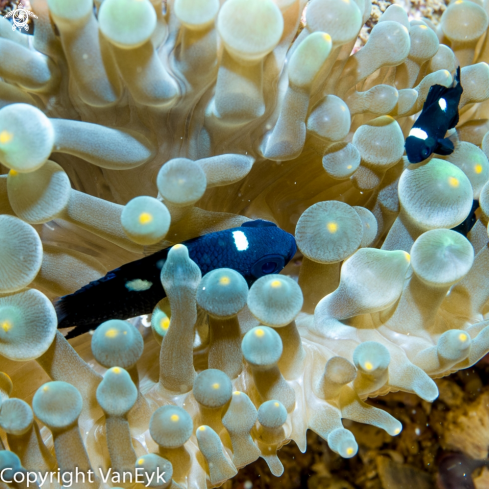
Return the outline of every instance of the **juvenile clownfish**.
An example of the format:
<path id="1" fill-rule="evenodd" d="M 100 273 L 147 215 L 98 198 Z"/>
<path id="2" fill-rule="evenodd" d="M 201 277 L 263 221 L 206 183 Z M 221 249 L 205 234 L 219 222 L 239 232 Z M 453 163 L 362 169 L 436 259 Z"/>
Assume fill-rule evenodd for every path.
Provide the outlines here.
<path id="1" fill-rule="evenodd" d="M 449 138 L 445 138 L 446 132 L 456 126 L 459 120 L 458 107 L 463 90 L 460 81 L 460 68 L 458 66 L 453 86 L 447 88 L 438 84 L 431 86 L 426 100 L 421 113 L 412 128 L 405 142 L 406 153 L 410 163 L 418 163 L 426 159 L 433 153 L 444 155 L 450 155 L 454 150 L 454 144 Z"/>
<path id="2" fill-rule="evenodd" d="M 59 298 L 55 305 L 58 321 L 58 329 L 76 326 L 66 337 L 72 338 L 96 328 L 103 322 L 110 319 L 125 319 L 151 313 L 156 305 L 166 295 L 160 280 L 160 275 L 170 248 L 166 248 L 146 257 L 129 263 L 109 272 L 103 277 L 88 284 L 72 294 Z M 274 223 L 262 220 L 244 222 L 241 227 L 215 232 L 182 243 L 188 248 L 189 256 L 199 267 L 203 275 L 218 268 L 231 268 L 242 274 L 249 286 L 260 277 L 274 273 L 279 273 L 296 253 L 296 244 L 293 236 L 277 227 Z"/>

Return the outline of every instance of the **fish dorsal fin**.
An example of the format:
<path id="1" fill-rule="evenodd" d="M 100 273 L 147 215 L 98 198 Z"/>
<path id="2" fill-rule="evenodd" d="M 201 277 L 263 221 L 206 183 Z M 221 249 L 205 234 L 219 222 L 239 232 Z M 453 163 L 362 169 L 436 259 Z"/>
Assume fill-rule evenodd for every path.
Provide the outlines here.
<path id="1" fill-rule="evenodd" d="M 446 139 L 438 140 L 438 144 L 435 150 L 435 153 L 442 155 L 448 155 L 453 153 L 454 149 L 454 145 L 452 141 L 448 138 L 444 138 Z"/>
<path id="2" fill-rule="evenodd" d="M 424 104 L 423 109 L 427 108 L 432 105 L 434 104 L 438 104 L 440 98 L 444 96 L 449 89 L 449 88 L 446 87 L 441 85 L 436 84 L 431 86 L 428 95 Z"/>
<path id="3" fill-rule="evenodd" d="M 268 221 L 260 219 L 258 219 L 251 221 L 247 221 L 242 224 L 241 227 L 278 227 L 275 223 Z"/>

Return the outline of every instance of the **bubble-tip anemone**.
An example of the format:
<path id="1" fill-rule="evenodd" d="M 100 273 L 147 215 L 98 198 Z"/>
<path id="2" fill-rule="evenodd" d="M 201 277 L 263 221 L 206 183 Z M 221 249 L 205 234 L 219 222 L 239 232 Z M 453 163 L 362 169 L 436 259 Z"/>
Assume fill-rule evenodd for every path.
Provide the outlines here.
<path id="1" fill-rule="evenodd" d="M 461 0 L 449 4 L 436 31 L 428 20 L 410 20 L 401 5 L 388 6 L 361 49 L 354 49 L 358 34 L 370 16 L 371 4 L 346 0 L 311 0 L 304 15 L 306 25 L 299 29 L 306 0 L 174 0 L 117 0 L 93 1 L 33 0 L 35 32 L 29 39 L 3 22 L 0 27 L 0 74 L 0 184 L 0 352 L 13 383 L 0 375 L 0 418 L 8 446 L 27 470 L 72 469 L 75 458 L 79 466 L 134 472 L 140 465 L 148 478 L 161 467 L 172 473 L 172 487 L 202 488 L 220 485 L 241 467 L 262 456 L 275 476 L 283 473 L 279 449 L 291 439 L 305 452 L 307 429 L 315 431 L 342 457 L 355 457 L 359 446 L 341 419 L 372 424 L 394 436 L 403 429 L 399 421 L 364 400 L 400 389 L 431 401 L 439 394 L 433 379 L 474 364 L 489 351 L 489 335 L 485 320 L 489 295 L 489 203 L 488 69 L 487 12 L 477 3 Z M 147 306 L 152 318 L 112 320 L 70 344 L 56 328 L 56 314 L 50 300 L 75 291 L 121 265 L 165 248 L 150 281 L 161 280 L 166 297 Z M 455 152 L 411 166 L 403 155 L 404 142 L 434 83 L 449 87 L 459 64 L 463 89 L 459 124 L 446 135 L 455 143 Z M 243 277 L 220 262 L 227 251 L 224 241 L 199 251 L 180 243 L 220 230 L 234 228 L 257 217 L 245 226 L 277 226 L 295 235 L 299 251 L 282 273 L 267 275 L 263 265 L 278 259 L 261 244 L 265 256 L 256 256 L 256 242 L 241 237 L 239 254 L 250 254 L 258 265 Z M 480 201 L 475 224 L 466 238 L 452 230 L 467 218 L 475 198 Z M 63 397 L 47 419 L 38 400 Z M 43 422 L 42 435 L 26 400 L 35 392 L 34 415 Z M 193 260 L 194 253 L 215 272 L 201 271 Z M 39 364 L 52 382 L 31 374 Z M 135 298 L 144 284 L 136 282 L 130 292 Z M 132 298 L 119 301 L 129 311 Z M 38 363 L 17 368 L 15 361 Z M 69 456 L 63 440 L 76 450 Z"/>

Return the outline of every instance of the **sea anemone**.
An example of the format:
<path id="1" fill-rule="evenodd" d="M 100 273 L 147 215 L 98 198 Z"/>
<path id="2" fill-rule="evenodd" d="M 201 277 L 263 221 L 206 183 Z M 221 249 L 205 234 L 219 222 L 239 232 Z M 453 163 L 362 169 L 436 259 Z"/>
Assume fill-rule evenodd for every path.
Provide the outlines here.
<path id="1" fill-rule="evenodd" d="M 0 16 L 0 380 L 0 464 L 16 471 L 72 471 L 75 466 L 143 474 L 147 482 L 161 469 L 170 479 L 150 486 L 196 489 L 219 486 L 261 456 L 276 477 L 284 473 L 278 450 L 292 439 L 305 452 L 307 429 L 315 431 L 343 458 L 355 457 L 359 446 L 342 419 L 375 425 L 394 437 L 403 430 L 400 421 L 368 403 L 366 399 L 396 391 L 413 392 L 430 403 L 439 395 L 434 379 L 473 365 L 489 351 L 489 234 L 489 46 L 487 9 L 467 0 L 451 2 L 437 27 L 425 19 L 410 20 L 402 7 L 393 4 L 380 18 L 362 49 L 352 49 L 372 9 L 370 0 L 311 0 L 301 23 L 306 0 L 77 0 L 30 0 L 36 17 L 33 36 L 22 35 Z M 110 318 L 91 333 L 68 341 L 58 329 L 53 301 L 103 277 L 109 270 L 169 247 L 160 265 L 165 298 L 152 305 L 152 318 Z M 295 236 L 299 251 L 280 275 L 276 269 L 254 282 L 219 263 L 204 272 L 192 259 L 184 242 L 207 234 L 238 227 L 254 219 L 268 220 Z M 411 166 L 404 154 L 404 142 L 434 83 L 449 87 L 459 64 L 463 89 L 458 125 L 448 133 L 456 151 Z M 476 222 L 466 237 L 452 230 L 468 218 L 475 199 L 480 205 Z M 130 283 L 130 290 L 139 291 L 148 286 L 143 277 Z"/>

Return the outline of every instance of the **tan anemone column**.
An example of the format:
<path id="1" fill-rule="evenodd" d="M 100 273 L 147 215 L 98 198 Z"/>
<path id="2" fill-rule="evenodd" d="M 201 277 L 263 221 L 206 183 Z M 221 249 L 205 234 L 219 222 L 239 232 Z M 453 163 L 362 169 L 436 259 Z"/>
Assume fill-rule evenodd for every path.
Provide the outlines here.
<path id="1" fill-rule="evenodd" d="M 216 26 L 224 46 L 224 50 L 218 73 L 214 99 L 209 112 L 222 121 L 240 124 L 248 122 L 264 114 L 265 110 L 265 102 L 263 92 L 263 66 L 265 57 L 274 49 L 281 39 L 284 27 L 284 20 L 278 7 L 270 0 L 230 0 L 221 7 L 218 16 Z"/>
<path id="2" fill-rule="evenodd" d="M 340 263 L 357 250 L 361 243 L 363 232 L 363 224 L 357 212 L 347 204 L 336 201 L 328 201 L 315 204 L 304 212 L 297 223 L 296 232 L 296 239 L 298 247 L 304 256 L 299 276 L 299 283 L 304 295 L 303 311 L 311 313 L 321 298 L 335 290 L 339 282 Z"/>
<path id="3" fill-rule="evenodd" d="M 283 346 L 283 352 L 277 365 L 285 379 L 290 380 L 298 377 L 303 370 L 306 355 L 299 332 L 295 323 L 295 319 L 301 310 L 303 302 L 302 291 L 296 282 L 290 277 L 274 274 L 261 277 L 253 284 L 248 295 L 248 307 L 250 311 L 262 324 L 274 328 L 281 338 Z"/>

